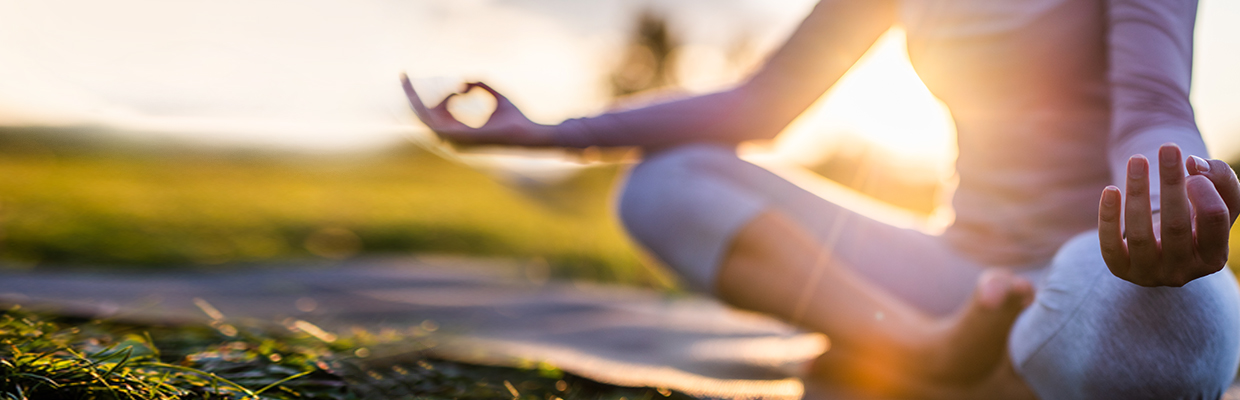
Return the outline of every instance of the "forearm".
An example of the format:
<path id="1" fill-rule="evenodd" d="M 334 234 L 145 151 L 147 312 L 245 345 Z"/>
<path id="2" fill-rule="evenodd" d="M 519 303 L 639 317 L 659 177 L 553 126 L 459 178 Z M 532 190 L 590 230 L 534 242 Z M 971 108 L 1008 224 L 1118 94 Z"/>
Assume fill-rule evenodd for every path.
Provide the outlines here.
<path id="1" fill-rule="evenodd" d="M 703 141 L 734 144 L 746 140 L 772 138 L 819 97 L 845 73 L 895 21 L 895 2 L 884 0 L 822 0 L 805 19 L 788 40 L 752 77 L 730 90 L 587 118 L 568 120 L 556 128 L 555 143 L 565 147 L 618 146 L 667 147 L 682 143 Z"/>
<path id="2" fill-rule="evenodd" d="M 1111 0 L 1109 4 L 1109 77 L 1113 110 L 1108 157 L 1114 184 L 1123 189 L 1126 185 L 1128 158 L 1134 155 L 1143 155 L 1150 161 L 1151 181 L 1158 182 L 1159 161 L 1158 150 L 1163 143 L 1176 143 L 1186 157 L 1192 155 L 1210 158 L 1198 131 L 1189 99 L 1194 24 L 1196 13 L 1196 0 Z M 1154 210 L 1159 208 L 1159 186 L 1151 185 L 1151 193 Z"/>
<path id="3" fill-rule="evenodd" d="M 665 147 L 686 142 L 705 141 L 731 143 L 774 136 L 782 126 L 770 118 L 764 107 L 758 104 L 751 104 L 743 85 L 730 90 L 677 100 L 636 109 L 602 114 L 598 116 L 567 120 L 556 127 L 554 133 L 555 144 L 562 147 L 579 148 L 594 146 L 639 146 L 649 148 Z"/>

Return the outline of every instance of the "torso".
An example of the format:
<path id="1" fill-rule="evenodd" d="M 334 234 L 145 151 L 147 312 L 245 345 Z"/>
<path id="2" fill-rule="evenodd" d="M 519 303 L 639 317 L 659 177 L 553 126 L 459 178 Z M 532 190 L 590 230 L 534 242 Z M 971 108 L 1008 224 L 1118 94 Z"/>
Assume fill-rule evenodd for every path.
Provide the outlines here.
<path id="1" fill-rule="evenodd" d="M 1099 193 L 1111 180 L 1106 154 L 1110 117 L 1109 91 L 1106 76 L 1106 40 L 1105 5 L 1099 0 L 903 0 L 902 19 L 907 32 L 910 59 L 928 88 L 948 105 L 957 125 L 959 152 L 957 163 L 959 185 L 952 201 L 957 220 L 945 235 L 957 248 L 984 263 L 995 265 L 1022 265 L 1047 260 L 1070 236 L 1095 227 Z"/>

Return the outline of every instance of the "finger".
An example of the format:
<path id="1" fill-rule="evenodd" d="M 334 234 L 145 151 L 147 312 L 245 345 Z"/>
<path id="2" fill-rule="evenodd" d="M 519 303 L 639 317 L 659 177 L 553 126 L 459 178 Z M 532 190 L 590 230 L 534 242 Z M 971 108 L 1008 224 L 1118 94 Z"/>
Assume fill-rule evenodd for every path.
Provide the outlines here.
<path id="1" fill-rule="evenodd" d="M 1190 172 L 1208 177 L 1226 204 L 1229 210 L 1230 221 L 1234 223 L 1240 213 L 1240 184 L 1237 180 L 1236 173 L 1227 163 L 1220 160 L 1205 160 L 1194 155 L 1189 161 L 1194 165 L 1190 168 Z"/>
<path id="2" fill-rule="evenodd" d="M 407 75 L 402 73 L 401 78 L 402 86 L 410 104 L 418 118 L 424 123 L 430 125 L 430 112 L 420 98 L 416 91 L 413 87 Z"/>
<path id="3" fill-rule="evenodd" d="M 1143 155 L 1135 155 L 1129 159 L 1126 185 L 1125 218 L 1126 239 L 1132 268 L 1127 274 L 1138 280 L 1154 276 L 1158 273 L 1154 269 L 1158 259 L 1158 249 L 1152 226 L 1152 217 L 1149 187 L 1149 166 L 1148 161 Z"/>
<path id="4" fill-rule="evenodd" d="M 1194 212 L 1196 225 L 1196 239 L 1199 258 L 1212 269 L 1202 273 L 1212 273 L 1226 263 L 1228 254 L 1228 243 L 1231 223 L 1228 208 L 1212 182 L 1202 176 L 1193 176 L 1188 179 L 1187 188 Z"/>
<path id="5" fill-rule="evenodd" d="M 485 83 L 481 82 L 471 82 L 466 85 L 465 92 L 475 87 L 481 88 L 494 96 L 497 102 L 495 113 L 498 113 L 502 111 L 516 110 L 516 106 L 505 96 Z"/>
<path id="6" fill-rule="evenodd" d="M 1122 212 L 1121 205 L 1121 192 L 1116 186 L 1108 186 L 1103 191 L 1099 206 L 1099 213 L 1098 232 L 1101 245 L 1101 251 L 1105 262 L 1112 273 L 1118 277 L 1123 278 L 1127 276 L 1130 263 L 1128 252 L 1124 242 L 1120 220 Z"/>
<path id="7" fill-rule="evenodd" d="M 448 108 L 450 99 L 458 95 L 458 93 L 452 93 L 447 96 L 435 107 L 429 110 L 431 118 L 435 125 L 431 127 L 438 132 L 442 130 L 460 130 L 467 131 L 473 129 L 456 119 L 451 113 Z"/>
<path id="8" fill-rule="evenodd" d="M 1159 150 L 1161 193 L 1160 198 L 1161 210 L 1160 231 L 1161 259 L 1176 266 L 1193 259 L 1194 247 L 1191 210 L 1185 187 L 1185 171 L 1182 165 L 1181 150 L 1174 144 L 1164 144 Z"/>
<path id="9" fill-rule="evenodd" d="M 434 107 L 429 110 L 430 114 L 436 121 L 449 120 L 454 120 L 455 118 L 448 109 L 448 106 L 450 99 L 458 95 L 458 93 L 450 93 Z"/>
<path id="10" fill-rule="evenodd" d="M 1189 156 L 1186 162 L 1186 166 L 1187 170 L 1190 175 L 1200 175 L 1208 173 L 1210 169 L 1209 163 L 1200 157 L 1193 155 L 1194 156 Z"/>
<path id="11" fill-rule="evenodd" d="M 437 134 L 451 138 L 459 133 L 451 131 L 468 130 L 469 127 L 460 122 L 448 111 L 447 106 L 450 98 L 456 95 L 456 93 L 451 94 L 444 98 L 436 107 L 428 109 L 422 101 L 406 75 L 402 74 L 401 79 L 403 88 L 415 113 L 418 117 L 420 121 Z"/>
<path id="12" fill-rule="evenodd" d="M 448 107 L 449 100 L 457 94 L 453 93 L 445 97 L 437 106 L 426 111 L 427 116 L 422 121 L 440 138 L 455 143 L 469 143 L 472 139 L 474 128 L 468 126 L 458 120 L 449 112 Z"/>
<path id="13" fill-rule="evenodd" d="M 499 101 L 503 102 L 508 101 L 506 97 L 488 85 L 482 82 L 471 82 L 467 83 L 464 91 L 468 91 L 473 88 L 476 87 L 480 88 L 486 91 L 496 98 L 498 102 Z"/>

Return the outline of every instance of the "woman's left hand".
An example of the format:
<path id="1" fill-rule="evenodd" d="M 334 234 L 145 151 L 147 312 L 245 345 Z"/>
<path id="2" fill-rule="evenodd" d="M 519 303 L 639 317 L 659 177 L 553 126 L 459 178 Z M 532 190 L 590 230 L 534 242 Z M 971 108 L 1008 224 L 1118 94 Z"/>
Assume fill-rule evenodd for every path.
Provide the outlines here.
<path id="1" fill-rule="evenodd" d="M 410 104 L 418 118 L 440 138 L 461 146 L 479 146 L 490 145 L 540 147 L 552 146 L 554 142 L 553 127 L 532 122 L 510 101 L 500 93 L 484 83 L 478 82 L 468 83 L 461 93 L 467 92 L 476 87 L 484 90 L 495 97 L 497 104 L 495 110 L 484 125 L 477 128 L 471 127 L 461 122 L 448 111 L 448 100 L 459 93 L 454 93 L 450 95 L 433 108 L 426 108 L 407 76 L 401 75 L 401 82 Z"/>
<path id="2" fill-rule="evenodd" d="M 1240 183 L 1229 165 L 1219 160 L 1207 160 L 1194 156 L 1187 162 L 1187 175 L 1179 147 L 1173 144 L 1164 144 L 1159 150 L 1161 205 L 1160 218 L 1156 218 L 1151 209 L 1148 159 L 1139 155 L 1130 157 L 1127 168 L 1126 199 L 1121 202 L 1120 188 L 1111 185 L 1104 189 L 1099 206 L 1099 233 L 1102 255 L 1109 269 L 1115 276 L 1141 286 L 1179 286 L 1223 269 L 1228 259 L 1228 240 L 1231 227 L 1240 212 Z"/>

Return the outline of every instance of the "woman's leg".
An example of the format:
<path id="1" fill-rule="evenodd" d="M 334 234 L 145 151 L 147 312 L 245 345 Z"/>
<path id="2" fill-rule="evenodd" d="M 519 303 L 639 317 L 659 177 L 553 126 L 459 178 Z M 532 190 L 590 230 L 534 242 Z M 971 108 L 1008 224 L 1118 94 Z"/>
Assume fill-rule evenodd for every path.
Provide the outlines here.
<path id="1" fill-rule="evenodd" d="M 702 144 L 677 147 L 651 155 L 631 171 L 620 198 L 619 214 L 627 230 L 636 241 L 677 272 L 690 288 L 716 294 L 715 279 L 738 231 L 761 213 L 777 210 L 806 232 L 816 244 L 829 246 L 833 254 L 833 264 L 844 266 L 870 282 L 920 310 L 935 316 L 945 316 L 955 311 L 967 301 L 983 266 L 957 254 L 936 237 L 914 230 L 898 228 L 872 220 L 818 197 L 766 170 L 737 158 L 732 147 Z"/>
<path id="2" fill-rule="evenodd" d="M 970 383 L 983 379 L 1003 358 L 1006 340 L 1012 323 L 1031 298 L 1033 289 L 1027 281 L 1017 281 L 1006 270 L 996 269 L 983 273 L 970 300 L 952 316 L 935 318 L 910 306 L 832 260 L 832 254 L 815 242 L 795 223 L 776 210 L 761 213 L 739 230 L 720 270 L 716 286 L 719 297 L 735 306 L 767 313 L 826 334 L 831 338 L 833 350 L 815 362 L 815 376 L 893 394 L 914 394 L 922 392 L 918 380 L 943 383 Z M 891 380 L 901 374 L 908 375 L 899 380 Z"/>
<path id="3" fill-rule="evenodd" d="M 978 376 L 1001 357 L 1006 331 L 1022 305 L 1020 297 L 1031 291 L 1028 285 L 1010 285 L 1014 280 L 995 277 L 970 304 L 969 299 L 982 268 L 950 251 L 932 236 L 882 224 L 827 202 L 766 171 L 736 158 L 731 149 L 706 145 L 672 149 L 652 156 L 632 171 L 621 201 L 621 216 L 633 236 L 695 287 L 714 292 L 724 300 L 741 307 L 768 313 L 830 335 L 834 346 L 936 375 Z M 967 304 L 975 307 L 941 321 L 930 316 L 945 316 Z"/>
<path id="4" fill-rule="evenodd" d="M 1052 262 L 1050 271 L 1032 306 L 1020 316 L 1009 339 L 1010 354 L 1015 368 L 1032 389 L 1043 399 L 1218 399 L 1235 377 L 1240 356 L 1240 299 L 1235 276 L 1227 269 L 1196 280 L 1180 288 L 1163 287 L 1153 288 L 1141 287 L 1118 278 L 1109 272 L 1101 256 L 1097 234 L 1090 232 L 1079 235 L 1063 246 Z"/>

